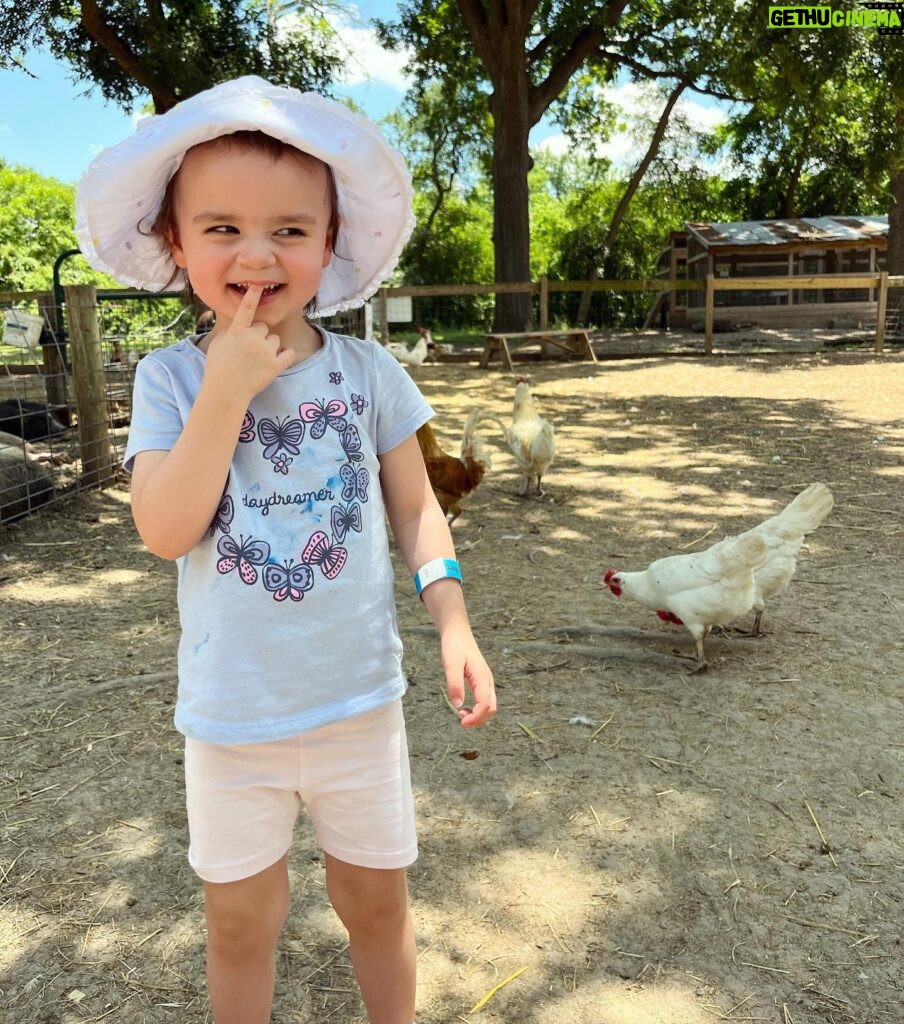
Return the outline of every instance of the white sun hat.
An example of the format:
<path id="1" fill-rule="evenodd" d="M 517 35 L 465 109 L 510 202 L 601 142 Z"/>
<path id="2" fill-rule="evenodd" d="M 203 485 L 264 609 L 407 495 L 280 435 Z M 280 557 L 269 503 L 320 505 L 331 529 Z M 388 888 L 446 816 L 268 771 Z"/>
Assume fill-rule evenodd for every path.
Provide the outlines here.
<path id="1" fill-rule="evenodd" d="M 247 76 L 218 85 L 184 100 L 165 114 L 142 119 L 133 135 L 98 154 L 78 184 L 76 196 L 76 231 L 81 249 L 89 264 L 130 286 L 153 292 L 186 285 L 186 279 L 159 238 L 148 234 L 161 206 L 167 184 L 176 173 L 188 148 L 241 130 L 260 131 L 316 157 L 332 168 L 338 196 L 338 212 L 341 219 L 336 250 L 320 281 L 313 316 L 328 316 L 340 310 L 362 305 L 392 272 L 414 226 L 411 179 L 400 154 L 392 148 L 375 124 L 338 103 L 321 96 L 271 84 L 256 76 Z"/>

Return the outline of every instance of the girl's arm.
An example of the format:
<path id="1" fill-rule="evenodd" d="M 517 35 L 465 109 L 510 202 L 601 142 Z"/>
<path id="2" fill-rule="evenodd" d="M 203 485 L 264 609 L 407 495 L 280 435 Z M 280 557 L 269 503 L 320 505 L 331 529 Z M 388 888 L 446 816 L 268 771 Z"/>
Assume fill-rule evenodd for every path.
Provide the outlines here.
<path id="1" fill-rule="evenodd" d="M 162 558 L 175 559 L 185 554 L 200 541 L 211 522 L 223 492 L 247 408 L 252 398 L 295 361 L 291 350 L 280 350 L 280 340 L 262 323 L 252 322 L 262 288 L 249 287 L 228 330 L 210 341 L 202 384 L 182 433 L 171 451 L 143 451 L 136 455 L 132 470 L 131 497 L 133 516 L 139 532 L 148 549 Z"/>
<path id="2" fill-rule="evenodd" d="M 412 575 L 424 564 L 437 558 L 455 558 L 454 547 L 446 519 L 433 493 L 416 437 L 413 435 L 380 458 L 380 480 L 390 525 L 406 564 Z M 441 651 L 449 698 L 458 711 L 462 726 L 483 725 L 496 711 L 496 702 L 492 673 L 479 649 L 471 631 L 461 584 L 454 579 L 443 578 L 423 589 L 422 598 L 440 633 Z M 474 709 L 463 709 L 466 685 L 474 695 Z"/>

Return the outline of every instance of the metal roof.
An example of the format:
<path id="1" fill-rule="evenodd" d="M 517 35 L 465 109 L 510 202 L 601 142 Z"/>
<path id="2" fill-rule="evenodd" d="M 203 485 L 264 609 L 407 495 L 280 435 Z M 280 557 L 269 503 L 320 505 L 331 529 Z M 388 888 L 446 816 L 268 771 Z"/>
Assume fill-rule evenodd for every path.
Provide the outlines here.
<path id="1" fill-rule="evenodd" d="M 687 223 L 686 227 L 706 248 L 773 245 L 780 246 L 831 243 L 867 243 L 886 239 L 888 234 L 888 217 L 884 215 L 868 216 L 830 216 L 730 223 Z"/>

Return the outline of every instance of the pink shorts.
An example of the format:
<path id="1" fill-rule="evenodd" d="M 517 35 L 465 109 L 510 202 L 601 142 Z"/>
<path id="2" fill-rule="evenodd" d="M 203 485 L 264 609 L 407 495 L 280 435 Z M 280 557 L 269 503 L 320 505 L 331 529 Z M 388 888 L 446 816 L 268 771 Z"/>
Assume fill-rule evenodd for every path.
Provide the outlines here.
<path id="1" fill-rule="evenodd" d="M 399 699 L 379 709 L 284 740 L 250 745 L 218 745 L 185 738 L 186 791 L 190 839 L 189 862 L 203 880 L 220 883 L 245 879 L 269 867 L 288 851 L 299 806 L 304 803 L 313 824 L 319 846 L 335 858 L 354 865 L 386 870 L 409 866 L 418 856 L 403 709 Z"/>

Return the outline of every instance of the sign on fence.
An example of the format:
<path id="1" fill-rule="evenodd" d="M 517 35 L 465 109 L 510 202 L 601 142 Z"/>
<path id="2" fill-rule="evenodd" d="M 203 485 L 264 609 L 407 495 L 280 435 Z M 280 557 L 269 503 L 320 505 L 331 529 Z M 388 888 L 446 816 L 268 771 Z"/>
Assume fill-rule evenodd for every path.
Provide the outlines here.
<path id="1" fill-rule="evenodd" d="M 3 329 L 3 344 L 24 348 L 34 349 L 38 346 L 44 322 L 42 317 L 31 314 L 15 309 L 4 310 Z"/>

